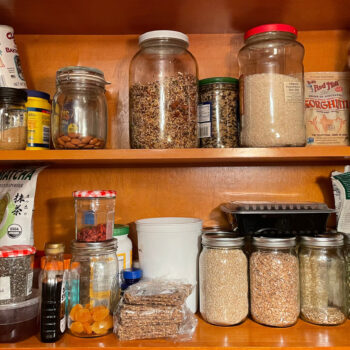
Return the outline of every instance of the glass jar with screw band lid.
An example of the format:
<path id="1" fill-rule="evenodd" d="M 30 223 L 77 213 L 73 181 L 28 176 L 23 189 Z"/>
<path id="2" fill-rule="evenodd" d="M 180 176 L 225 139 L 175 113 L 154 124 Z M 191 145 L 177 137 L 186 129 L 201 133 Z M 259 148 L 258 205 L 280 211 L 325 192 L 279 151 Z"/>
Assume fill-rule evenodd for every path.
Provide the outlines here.
<path id="1" fill-rule="evenodd" d="M 343 323 L 347 318 L 346 295 L 346 282 L 345 261 L 343 251 L 344 244 L 342 235 L 332 233 L 311 237 L 302 236 L 301 239 L 299 252 L 301 287 L 301 318 L 308 322 L 321 325 L 338 325 Z"/>
<path id="2" fill-rule="evenodd" d="M 110 83 L 105 82 L 104 73 L 96 68 L 77 66 L 70 66 L 58 70 L 56 74 L 56 88 L 57 90 L 52 102 L 51 127 L 52 139 L 55 149 L 99 149 L 104 148 L 107 136 L 107 104 L 105 94 L 105 86 Z"/>
<path id="3" fill-rule="evenodd" d="M 69 307 L 68 328 L 72 334 L 79 337 L 94 337 L 106 335 L 112 331 L 113 325 L 113 314 L 119 301 L 120 291 L 118 277 L 118 262 L 116 254 L 117 248 L 117 240 L 111 239 L 103 242 L 80 242 L 73 240 L 71 245 L 72 253 L 70 277 L 71 286 Z"/>
<path id="4" fill-rule="evenodd" d="M 259 323 L 270 326 L 279 327 L 287 327 L 296 324 L 300 312 L 299 289 L 299 264 L 296 249 L 296 237 L 252 237 L 253 252 L 250 257 L 250 295 L 251 313 L 253 320 Z"/>
<path id="5" fill-rule="evenodd" d="M 203 148 L 230 148 L 239 146 L 239 134 L 238 130 L 239 126 L 238 113 L 238 80 L 230 77 L 216 77 L 204 79 L 199 81 L 199 128 L 200 146 Z"/>
<path id="6" fill-rule="evenodd" d="M 20 150 L 25 149 L 27 141 L 27 110 L 25 104 L 27 101 L 27 94 L 25 90 L 18 89 L 14 88 L 0 87 L 0 149 L 9 150 Z"/>
<path id="7" fill-rule="evenodd" d="M 236 236 L 232 234 L 222 233 L 204 233 L 202 236 L 202 244 L 203 248 L 199 260 L 200 307 L 200 312 L 204 320 L 212 324 L 225 326 L 238 324 L 242 322 L 246 319 L 249 310 L 248 293 L 248 259 L 243 251 L 244 241 L 244 237 Z"/>

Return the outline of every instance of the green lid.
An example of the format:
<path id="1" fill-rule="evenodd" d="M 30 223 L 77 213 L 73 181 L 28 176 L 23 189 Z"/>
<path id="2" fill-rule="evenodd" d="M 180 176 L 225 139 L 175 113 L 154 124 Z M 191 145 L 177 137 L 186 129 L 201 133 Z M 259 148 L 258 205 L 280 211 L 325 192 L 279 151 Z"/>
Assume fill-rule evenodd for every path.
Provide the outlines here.
<path id="1" fill-rule="evenodd" d="M 129 233 L 129 226 L 127 225 L 116 224 L 114 225 L 113 236 L 117 236 L 128 235 Z"/>
<path id="2" fill-rule="evenodd" d="M 201 86 L 209 84 L 218 83 L 223 83 L 238 84 L 238 79 L 230 77 L 215 77 L 211 78 L 208 78 L 200 80 L 199 81 L 199 85 Z"/>

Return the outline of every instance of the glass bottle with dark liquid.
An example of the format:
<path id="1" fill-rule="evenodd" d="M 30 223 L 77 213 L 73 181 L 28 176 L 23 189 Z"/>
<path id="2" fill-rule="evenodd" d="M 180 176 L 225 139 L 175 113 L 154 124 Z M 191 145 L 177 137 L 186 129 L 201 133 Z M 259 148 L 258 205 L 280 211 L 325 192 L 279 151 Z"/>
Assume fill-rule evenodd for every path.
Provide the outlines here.
<path id="1" fill-rule="evenodd" d="M 63 258 L 64 248 L 63 244 L 46 243 L 45 248 L 46 260 L 41 279 L 41 316 L 40 333 L 41 341 L 46 343 L 55 342 L 60 339 L 66 328 L 65 307 L 65 291 L 64 268 Z"/>

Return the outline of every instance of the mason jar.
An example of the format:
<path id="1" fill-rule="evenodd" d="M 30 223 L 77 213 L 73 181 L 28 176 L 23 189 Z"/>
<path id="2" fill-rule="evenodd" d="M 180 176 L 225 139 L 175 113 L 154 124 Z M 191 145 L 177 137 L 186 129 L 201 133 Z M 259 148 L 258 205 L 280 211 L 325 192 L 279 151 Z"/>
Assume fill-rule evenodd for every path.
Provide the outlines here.
<path id="1" fill-rule="evenodd" d="M 346 283 L 345 262 L 343 250 L 343 236 L 340 234 L 326 234 L 326 235 L 311 237 L 302 237 L 301 240 L 299 253 L 300 265 L 301 291 L 301 317 L 308 322 L 320 325 L 338 325 L 343 323 L 347 318 L 346 293 Z"/>
<path id="2" fill-rule="evenodd" d="M 116 254 L 117 248 L 117 240 L 112 239 L 107 241 L 91 243 L 79 242 L 73 240 L 71 246 L 72 253 L 70 277 L 70 292 L 68 326 L 69 330 L 73 335 L 80 337 L 95 337 L 104 335 L 112 331 L 113 325 L 113 314 L 116 309 L 119 299 L 120 291 L 118 277 L 118 262 Z"/>
<path id="3" fill-rule="evenodd" d="M 194 56 L 187 50 L 189 43 L 188 37 L 184 34 L 176 31 L 161 30 L 144 33 L 139 38 L 140 49 L 133 58 L 130 64 L 129 79 L 129 105 L 130 139 L 131 148 L 154 148 L 158 149 L 171 148 L 192 148 L 199 147 L 197 115 L 198 91 L 198 68 Z"/>
<path id="4" fill-rule="evenodd" d="M 74 191 L 73 195 L 75 202 L 75 230 L 76 240 L 82 242 L 94 242 L 110 240 L 113 236 L 115 209 L 115 205 L 116 191 L 110 190 L 91 190 L 87 191 Z"/>
<path id="5" fill-rule="evenodd" d="M 306 129 L 304 119 L 304 95 L 303 66 L 304 48 L 302 44 L 296 40 L 298 31 L 293 27 L 285 24 L 267 24 L 250 29 L 245 34 L 245 43 L 238 55 L 238 59 L 240 74 L 240 105 L 241 127 L 241 146 L 252 147 L 295 146 L 304 146 L 306 142 Z"/>
<path id="6" fill-rule="evenodd" d="M 27 138 L 27 110 L 25 104 L 27 101 L 27 94 L 25 90 L 18 89 L 16 88 L 0 87 L 0 149 L 7 150 L 22 150 L 26 148 Z"/>
<path id="7" fill-rule="evenodd" d="M 231 234 L 223 233 L 204 233 L 202 236 L 202 244 L 203 248 L 199 260 L 200 307 L 200 312 L 204 320 L 215 325 L 227 326 L 241 323 L 246 319 L 249 311 L 248 288 L 248 259 L 243 251 L 244 241 L 244 237 L 238 237 Z"/>
<path id="8" fill-rule="evenodd" d="M 299 266 L 296 248 L 296 237 L 279 238 L 271 237 L 253 237 L 252 241 L 253 251 L 250 257 L 250 294 L 251 314 L 254 321 L 265 325 L 277 327 L 286 327 L 294 325 L 297 321 L 300 311 L 299 288 Z"/>
<path id="9" fill-rule="evenodd" d="M 108 84 L 105 80 L 103 72 L 95 68 L 76 66 L 68 66 L 57 71 L 56 78 L 56 93 L 52 101 L 51 130 L 53 144 L 55 149 L 100 149 L 105 147 L 107 132 L 107 106 L 105 94 L 105 85 Z"/>
<path id="10" fill-rule="evenodd" d="M 346 274 L 346 292 L 347 306 L 348 318 L 350 318 L 350 235 L 348 234 L 344 234 L 345 246 L 344 252 L 345 254 Z"/>

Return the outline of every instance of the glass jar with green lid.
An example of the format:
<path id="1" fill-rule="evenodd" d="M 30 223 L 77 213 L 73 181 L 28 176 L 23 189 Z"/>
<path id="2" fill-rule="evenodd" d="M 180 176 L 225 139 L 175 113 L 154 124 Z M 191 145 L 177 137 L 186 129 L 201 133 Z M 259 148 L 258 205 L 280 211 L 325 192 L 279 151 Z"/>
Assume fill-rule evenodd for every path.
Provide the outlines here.
<path id="1" fill-rule="evenodd" d="M 343 250 L 343 236 L 340 234 L 326 234 L 313 237 L 302 237 L 299 250 L 301 289 L 301 317 L 308 322 L 320 325 L 338 325 L 344 323 L 347 317 L 346 300 L 346 291 L 345 262 Z"/>
<path id="2" fill-rule="evenodd" d="M 239 136 L 238 97 L 238 80 L 230 77 L 216 77 L 204 79 L 199 81 L 199 125 L 200 145 L 204 148 L 225 148 L 238 147 L 239 143 Z"/>

